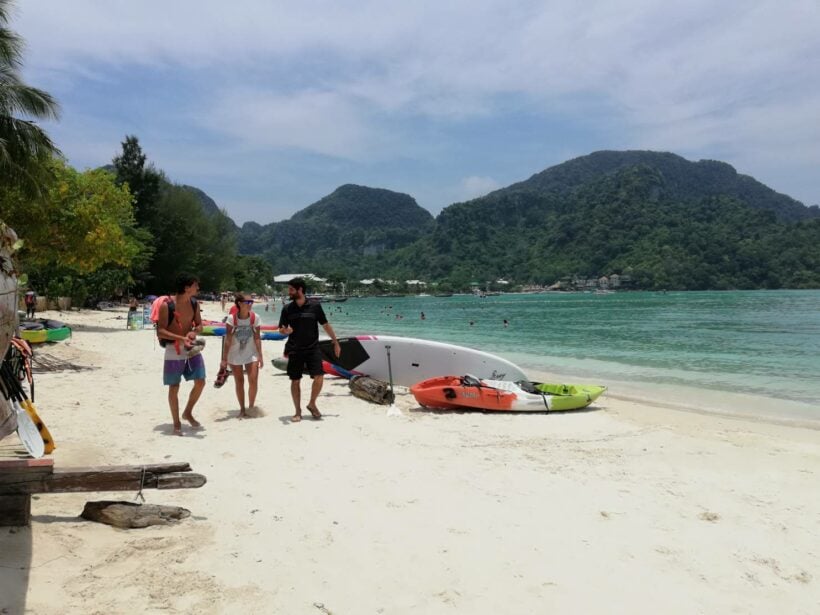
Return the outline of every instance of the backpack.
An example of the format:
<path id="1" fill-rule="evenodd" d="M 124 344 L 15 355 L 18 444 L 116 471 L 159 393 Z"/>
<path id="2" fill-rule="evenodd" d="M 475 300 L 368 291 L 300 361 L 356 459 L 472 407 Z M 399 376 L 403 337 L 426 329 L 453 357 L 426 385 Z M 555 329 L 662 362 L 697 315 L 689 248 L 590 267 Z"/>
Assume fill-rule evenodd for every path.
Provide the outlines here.
<path id="1" fill-rule="evenodd" d="M 168 308 L 168 322 L 165 327 L 170 326 L 170 324 L 176 319 L 175 306 L 175 301 L 169 297 L 165 302 Z M 194 319 L 191 324 L 195 326 L 196 318 L 198 311 L 198 303 L 195 297 L 191 297 L 191 303 L 194 315 Z M 164 347 L 169 343 L 173 342 L 176 344 L 179 340 L 170 340 L 162 338 L 159 338 L 159 346 Z M 159 325 L 157 328 L 157 335 L 159 336 Z"/>
<path id="2" fill-rule="evenodd" d="M 237 311 L 233 313 L 233 327 L 236 328 L 238 324 L 238 309 Z M 253 327 L 255 322 L 255 313 L 251 309 L 250 314 L 250 326 Z"/>

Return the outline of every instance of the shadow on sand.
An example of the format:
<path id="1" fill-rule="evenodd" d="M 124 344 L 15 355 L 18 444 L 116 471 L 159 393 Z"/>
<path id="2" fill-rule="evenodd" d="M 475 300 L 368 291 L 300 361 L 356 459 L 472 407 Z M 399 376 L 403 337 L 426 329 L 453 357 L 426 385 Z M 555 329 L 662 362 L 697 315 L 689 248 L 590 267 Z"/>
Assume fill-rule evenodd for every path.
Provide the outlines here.
<path id="1" fill-rule="evenodd" d="M 320 422 L 326 418 L 337 418 L 341 415 L 337 414 L 327 414 L 323 412 L 321 419 L 313 419 L 309 412 L 304 412 L 302 416 L 302 422 L 311 423 Z M 285 415 L 278 417 L 279 421 L 285 425 L 290 425 L 294 424 L 292 420 L 293 415 Z M 295 423 L 298 424 L 299 422 Z"/>
<path id="2" fill-rule="evenodd" d="M 78 515 L 73 516 L 63 515 L 49 515 L 43 514 L 41 515 L 31 515 L 32 522 L 48 524 L 53 523 L 85 523 L 84 519 Z"/>
<path id="3" fill-rule="evenodd" d="M 408 409 L 408 412 L 416 414 L 450 415 L 453 414 L 478 414 L 502 416 L 506 416 L 513 415 L 517 416 L 534 415 L 550 415 L 581 414 L 601 411 L 603 408 L 596 406 L 589 406 L 585 408 L 573 410 L 562 410 L 524 411 L 502 410 L 462 409 L 445 409 L 417 406 Z"/>
<path id="4" fill-rule="evenodd" d="M 239 410 L 233 410 L 218 418 L 214 419 L 214 422 L 223 422 L 245 420 L 254 420 L 264 418 L 268 415 L 263 409 L 258 407 L 256 408 L 247 409 L 247 415 L 240 419 L 239 414 Z"/>
<path id="5" fill-rule="evenodd" d="M 26 602 L 32 558 L 32 532 L 30 527 L 9 528 L 4 526 L 0 531 L 0 613 L 24 613 L 26 609 Z"/>
<path id="6" fill-rule="evenodd" d="M 182 429 L 183 437 L 188 438 L 204 439 L 206 435 L 204 426 L 202 426 L 195 428 L 183 423 Z M 172 437 L 181 437 L 175 435 L 173 432 L 173 423 L 162 423 L 157 425 L 153 429 L 153 431 Z"/>
<path id="7" fill-rule="evenodd" d="M 77 324 L 71 325 L 72 333 L 76 333 L 80 332 L 85 333 L 107 333 L 121 331 L 127 331 L 126 325 L 126 321 L 123 319 L 119 325 L 113 326 L 105 326 L 93 325 Z"/>

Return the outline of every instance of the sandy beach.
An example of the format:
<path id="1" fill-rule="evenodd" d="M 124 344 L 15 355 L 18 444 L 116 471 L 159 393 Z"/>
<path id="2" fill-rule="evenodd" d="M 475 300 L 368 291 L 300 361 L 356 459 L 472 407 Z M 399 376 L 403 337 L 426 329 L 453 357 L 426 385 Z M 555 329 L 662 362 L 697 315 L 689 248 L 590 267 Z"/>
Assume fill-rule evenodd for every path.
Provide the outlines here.
<path id="1" fill-rule="evenodd" d="M 264 342 L 266 364 L 261 374 L 258 417 L 239 421 L 232 380 L 219 390 L 212 387 L 219 359 L 219 338 L 209 338 L 205 354 L 209 383 L 195 412 L 205 429 L 174 438 L 162 378 L 162 354 L 152 331 L 126 331 L 125 311 L 46 313 L 75 327 L 71 340 L 36 350 L 93 370 L 36 374 L 36 405 L 56 439 L 55 465 L 76 466 L 187 461 L 209 481 L 201 490 L 145 491 L 148 503 L 186 506 L 193 516 L 174 526 L 123 531 L 77 518 L 87 499 L 134 499 L 135 493 L 43 495 L 34 499 L 32 528 L 0 529 L 0 613 L 287 613 L 292 615 L 430 613 L 820 613 L 820 424 L 784 425 L 681 410 L 662 399 L 660 406 L 606 395 L 590 411 L 560 414 L 515 415 L 426 411 L 418 408 L 409 394 L 399 396 L 400 418 L 350 395 L 345 381 L 328 378 L 319 404 L 326 418 L 293 424 L 287 377 L 269 364 L 282 350 L 282 342 Z M 219 304 L 205 303 L 204 318 L 221 318 Z M 16 435 L 0 441 L 0 451 L 17 446 Z"/>

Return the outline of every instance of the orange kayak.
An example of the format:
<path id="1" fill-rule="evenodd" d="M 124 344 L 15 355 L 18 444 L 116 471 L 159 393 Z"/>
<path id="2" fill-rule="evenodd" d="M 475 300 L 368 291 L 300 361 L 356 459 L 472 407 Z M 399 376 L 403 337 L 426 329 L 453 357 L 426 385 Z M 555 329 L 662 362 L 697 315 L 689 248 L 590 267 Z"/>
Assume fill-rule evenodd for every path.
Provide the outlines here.
<path id="1" fill-rule="evenodd" d="M 457 376 L 444 376 L 426 380 L 413 385 L 410 390 L 419 404 L 426 407 L 449 409 L 513 410 L 513 403 L 517 400 L 516 394 L 495 388 L 463 384 L 465 378 Z"/>

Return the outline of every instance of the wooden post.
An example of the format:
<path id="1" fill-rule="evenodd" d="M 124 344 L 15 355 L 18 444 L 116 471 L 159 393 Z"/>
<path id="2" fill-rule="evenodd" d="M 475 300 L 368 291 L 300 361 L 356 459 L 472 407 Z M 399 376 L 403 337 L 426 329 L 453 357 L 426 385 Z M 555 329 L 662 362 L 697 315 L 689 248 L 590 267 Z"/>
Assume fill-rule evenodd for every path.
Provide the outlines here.
<path id="1" fill-rule="evenodd" d="M 0 527 L 17 526 L 27 526 L 30 524 L 31 510 L 31 495 L 26 494 L 24 495 L 6 495 L 0 496 Z"/>
<path id="2" fill-rule="evenodd" d="M 15 484 L 16 482 L 40 478 L 51 474 L 53 470 L 53 459 L 23 459 L 21 460 L 0 460 L 0 527 L 9 526 L 26 526 L 30 524 L 31 508 L 31 494 L 6 490 L 7 486 Z"/>

